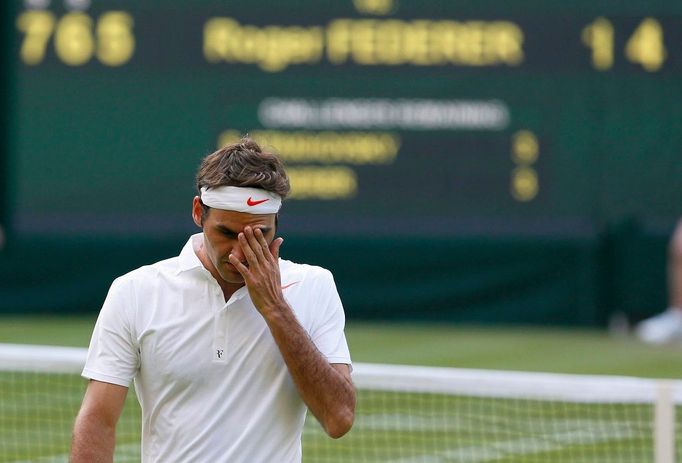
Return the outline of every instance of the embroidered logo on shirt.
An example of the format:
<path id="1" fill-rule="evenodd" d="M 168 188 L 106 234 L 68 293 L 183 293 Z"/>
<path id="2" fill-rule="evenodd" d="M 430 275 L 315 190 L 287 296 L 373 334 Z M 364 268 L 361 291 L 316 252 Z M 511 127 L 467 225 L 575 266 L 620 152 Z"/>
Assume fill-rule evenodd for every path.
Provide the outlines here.
<path id="1" fill-rule="evenodd" d="M 222 349 L 217 349 L 216 354 L 218 359 L 221 359 L 224 352 L 224 350 Z"/>

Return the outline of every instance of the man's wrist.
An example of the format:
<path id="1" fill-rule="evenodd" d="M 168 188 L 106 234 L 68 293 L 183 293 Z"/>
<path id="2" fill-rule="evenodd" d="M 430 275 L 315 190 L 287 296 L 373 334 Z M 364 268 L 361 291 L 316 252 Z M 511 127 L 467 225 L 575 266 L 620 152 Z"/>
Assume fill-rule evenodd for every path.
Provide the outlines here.
<path id="1" fill-rule="evenodd" d="M 261 313 L 268 323 L 274 323 L 283 321 L 289 319 L 293 313 L 291 308 L 286 301 L 282 301 L 266 306 L 261 309 Z"/>

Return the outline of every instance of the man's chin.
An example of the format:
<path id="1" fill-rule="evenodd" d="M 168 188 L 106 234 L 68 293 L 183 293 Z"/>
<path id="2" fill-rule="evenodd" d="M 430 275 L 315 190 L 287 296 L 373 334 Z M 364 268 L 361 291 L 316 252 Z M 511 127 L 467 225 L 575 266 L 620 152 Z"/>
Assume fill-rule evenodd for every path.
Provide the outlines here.
<path id="1" fill-rule="evenodd" d="M 220 273 L 221 278 L 227 283 L 236 284 L 244 284 L 244 279 L 240 273 L 235 269 L 234 271 L 223 269 Z"/>

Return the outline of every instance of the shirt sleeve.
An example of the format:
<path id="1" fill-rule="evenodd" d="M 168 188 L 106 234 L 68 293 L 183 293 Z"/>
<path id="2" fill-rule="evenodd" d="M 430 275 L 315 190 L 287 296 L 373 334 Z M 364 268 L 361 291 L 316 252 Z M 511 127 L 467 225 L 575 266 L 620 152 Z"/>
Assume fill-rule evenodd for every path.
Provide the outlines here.
<path id="1" fill-rule="evenodd" d="M 136 340 L 133 335 L 129 314 L 134 306 L 135 300 L 131 283 L 119 278 L 113 282 L 99 315 L 93 332 L 82 376 L 86 378 L 127 387 L 129 386 L 139 367 L 139 352 Z"/>
<path id="2" fill-rule="evenodd" d="M 320 279 L 318 288 L 320 305 L 319 310 L 320 316 L 311 331 L 310 335 L 312 340 L 318 349 L 327 360 L 331 363 L 342 363 L 350 365 L 352 364 L 349 350 L 344 332 L 345 322 L 345 316 L 343 306 L 332 275 L 330 272 L 325 270 Z"/>

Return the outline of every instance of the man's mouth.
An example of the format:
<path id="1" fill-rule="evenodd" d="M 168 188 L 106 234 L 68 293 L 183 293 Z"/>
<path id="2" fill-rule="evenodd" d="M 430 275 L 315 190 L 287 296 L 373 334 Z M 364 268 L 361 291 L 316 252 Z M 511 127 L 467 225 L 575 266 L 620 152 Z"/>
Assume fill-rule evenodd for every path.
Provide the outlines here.
<path id="1" fill-rule="evenodd" d="M 227 261 L 223 263 L 225 264 L 224 265 L 229 268 L 236 270 L 234 271 L 238 270 L 236 268 L 231 262 Z M 248 263 L 244 263 L 242 264 L 248 268 Z"/>

